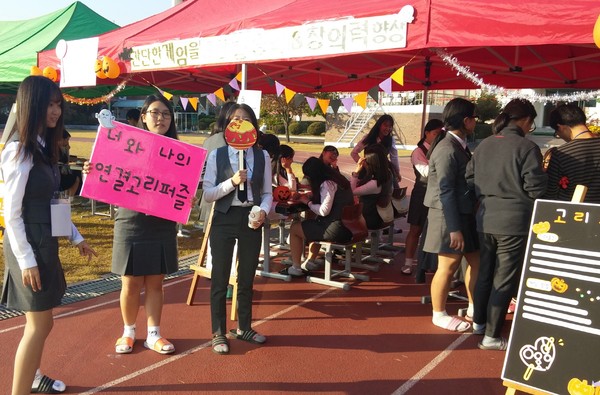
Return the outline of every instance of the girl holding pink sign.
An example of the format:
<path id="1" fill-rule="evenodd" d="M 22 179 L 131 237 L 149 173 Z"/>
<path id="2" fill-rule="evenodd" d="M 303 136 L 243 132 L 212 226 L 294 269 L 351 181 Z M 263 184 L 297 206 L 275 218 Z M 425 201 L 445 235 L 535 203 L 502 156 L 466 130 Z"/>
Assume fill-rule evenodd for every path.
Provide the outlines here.
<path id="1" fill-rule="evenodd" d="M 178 271 L 177 226 L 175 222 L 119 207 L 115 220 L 113 245 L 112 272 L 121 274 L 122 286 L 120 297 L 121 311 L 125 331 L 115 344 L 115 352 L 119 354 L 132 353 L 136 337 L 136 321 L 139 308 L 141 291 L 145 288 L 145 300 L 144 305 L 147 318 L 147 336 L 144 346 L 160 354 L 169 354 L 175 351 L 174 345 L 161 336 L 160 329 L 163 301 L 163 282 L 165 275 Z M 177 135 L 172 106 L 169 101 L 162 96 L 149 95 L 142 108 L 138 127 L 177 140 Z"/>

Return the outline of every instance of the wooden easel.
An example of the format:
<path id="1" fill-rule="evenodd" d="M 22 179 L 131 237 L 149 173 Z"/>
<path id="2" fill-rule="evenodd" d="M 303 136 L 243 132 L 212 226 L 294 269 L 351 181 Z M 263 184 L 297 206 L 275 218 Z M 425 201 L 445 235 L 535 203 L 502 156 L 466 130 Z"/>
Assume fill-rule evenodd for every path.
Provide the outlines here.
<path id="1" fill-rule="evenodd" d="M 507 387 L 505 395 L 515 395 L 517 390 L 518 391 L 529 394 L 538 395 L 550 395 L 550 393 L 545 391 L 530 388 L 520 384 L 503 380 L 503 386 Z M 588 187 L 581 185 L 577 185 L 573 194 L 571 201 L 573 203 L 581 203 L 585 198 L 587 191 Z"/>
<path id="2" fill-rule="evenodd" d="M 190 269 L 194 271 L 186 304 L 190 306 L 194 304 L 193 303 L 197 288 L 197 285 L 199 277 L 211 278 L 211 271 L 206 268 L 206 258 L 208 247 L 208 242 L 212 224 L 212 220 L 214 209 L 214 204 L 213 202 L 207 221 L 198 259 L 197 263 L 194 265 L 190 265 Z M 229 284 L 233 286 L 233 290 L 230 319 L 235 321 L 237 317 L 237 276 L 230 276 L 229 280 Z M 237 259 L 236 261 L 236 274 L 237 272 Z"/>

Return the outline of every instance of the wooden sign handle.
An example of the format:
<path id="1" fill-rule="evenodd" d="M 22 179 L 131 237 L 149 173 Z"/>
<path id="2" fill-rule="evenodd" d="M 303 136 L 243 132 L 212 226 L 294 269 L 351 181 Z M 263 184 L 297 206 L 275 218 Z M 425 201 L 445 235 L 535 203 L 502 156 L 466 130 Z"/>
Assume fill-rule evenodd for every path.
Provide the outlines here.
<path id="1" fill-rule="evenodd" d="M 573 194 L 573 196 L 571 202 L 576 203 L 582 203 L 585 198 L 588 189 L 586 186 L 582 185 L 577 185 Z"/>
<path id="2" fill-rule="evenodd" d="M 244 168 L 244 152 L 243 150 L 239 150 L 239 170 L 243 170 Z M 239 184 L 239 190 L 243 191 L 244 189 L 244 184 L 243 182 Z"/>

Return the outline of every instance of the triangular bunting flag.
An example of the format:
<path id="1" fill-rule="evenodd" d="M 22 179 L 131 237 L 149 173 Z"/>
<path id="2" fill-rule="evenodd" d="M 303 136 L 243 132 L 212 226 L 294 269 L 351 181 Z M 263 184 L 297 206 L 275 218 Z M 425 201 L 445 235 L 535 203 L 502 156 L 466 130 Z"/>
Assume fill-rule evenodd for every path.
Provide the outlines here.
<path id="1" fill-rule="evenodd" d="M 368 95 L 372 98 L 377 102 L 379 101 L 379 90 L 378 86 L 375 86 L 370 89 L 369 88 Z"/>
<path id="2" fill-rule="evenodd" d="M 302 94 L 299 93 L 295 95 L 293 101 L 294 105 L 297 107 L 301 106 L 304 102 L 305 100 L 305 96 Z"/>
<path id="3" fill-rule="evenodd" d="M 234 89 L 238 91 L 240 90 L 240 87 L 237 79 L 235 78 L 234 78 L 229 82 L 229 86 L 230 86 Z"/>
<path id="4" fill-rule="evenodd" d="M 392 74 L 391 78 L 397 83 L 403 86 L 404 84 L 404 66 L 402 66 Z"/>
<path id="5" fill-rule="evenodd" d="M 203 107 L 201 108 L 207 109 L 207 97 L 205 96 L 201 96 L 199 99 L 197 98 L 196 102 L 200 104 Z M 194 105 L 193 101 L 192 100 L 194 98 L 190 99 L 192 102 L 192 105 Z"/>
<path id="6" fill-rule="evenodd" d="M 364 93 L 360 93 L 354 96 L 354 101 L 364 109 L 367 107 L 367 92 L 362 92 Z"/>
<path id="7" fill-rule="evenodd" d="M 240 72 L 242 71 L 238 72 L 235 78 L 237 80 L 241 82 L 242 80 L 242 72 Z"/>
<path id="8" fill-rule="evenodd" d="M 285 88 L 284 91 L 285 93 L 286 103 L 288 103 L 292 100 L 296 93 L 292 90 Z"/>
<path id="9" fill-rule="evenodd" d="M 348 113 L 351 113 L 352 107 L 354 100 L 352 97 L 349 97 L 341 99 L 341 101 L 343 104 L 345 108 Z"/>
<path id="10" fill-rule="evenodd" d="M 216 95 L 213 93 L 207 95 L 207 99 L 214 105 L 212 106 L 216 106 Z"/>
<path id="11" fill-rule="evenodd" d="M 214 92 L 214 95 L 222 101 L 225 101 L 224 90 L 223 88 L 220 88 Z M 217 105 L 214 103 L 213 103 L 213 104 Z"/>
<path id="12" fill-rule="evenodd" d="M 267 80 L 267 84 L 268 82 L 269 86 L 271 86 L 275 85 L 275 80 L 274 80 L 271 78 L 267 76 L 266 78 Z"/>
<path id="13" fill-rule="evenodd" d="M 315 108 L 317 103 L 317 99 L 312 97 L 306 97 L 306 100 L 312 112 Z"/>
<path id="14" fill-rule="evenodd" d="M 163 96 L 164 97 L 168 100 L 172 100 L 170 99 L 174 96 L 170 93 L 165 91 L 160 90 L 160 91 Z"/>
<path id="15" fill-rule="evenodd" d="M 280 96 L 283 91 L 285 90 L 285 86 L 276 81 L 275 80 L 276 92 L 277 96 Z"/>
<path id="16" fill-rule="evenodd" d="M 185 112 L 185 110 L 186 109 L 189 99 L 184 97 L 180 97 L 180 101 L 182 106 L 182 108 Z"/>
<path id="17" fill-rule="evenodd" d="M 229 85 L 228 84 L 223 86 L 224 96 L 231 96 L 233 93 L 233 88 Z"/>
<path id="18" fill-rule="evenodd" d="M 328 99 L 317 99 L 317 101 L 320 107 L 323 114 L 324 115 L 328 114 L 327 113 L 327 110 L 329 106 L 330 100 Z"/>
<path id="19" fill-rule="evenodd" d="M 190 104 L 191 104 L 195 112 L 196 110 L 197 112 L 198 102 L 198 97 L 192 97 L 188 99 Z"/>
<path id="20" fill-rule="evenodd" d="M 393 79 L 389 78 L 379 84 L 379 87 L 386 93 L 392 93 L 392 80 Z"/>
<path id="21" fill-rule="evenodd" d="M 330 105 L 335 115 L 337 112 L 339 108 L 341 105 L 341 100 L 337 99 L 334 99 L 330 101 Z"/>

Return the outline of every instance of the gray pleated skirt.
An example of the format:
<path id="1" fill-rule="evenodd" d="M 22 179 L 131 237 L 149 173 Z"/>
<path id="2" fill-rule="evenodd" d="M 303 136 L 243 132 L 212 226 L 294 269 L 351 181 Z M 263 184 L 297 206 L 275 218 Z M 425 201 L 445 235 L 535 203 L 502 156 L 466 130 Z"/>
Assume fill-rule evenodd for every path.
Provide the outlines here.
<path id="1" fill-rule="evenodd" d="M 474 214 L 460 214 L 461 225 L 460 225 L 464 240 L 464 251 L 455 250 L 450 248 L 450 233 L 447 226 L 443 211 L 439 209 L 429 208 L 428 215 L 428 223 L 425 241 L 423 247 L 423 251 L 431 253 L 458 254 L 474 252 L 479 250 L 479 243 Z"/>
<path id="2" fill-rule="evenodd" d="M 175 222 L 119 207 L 115 221 L 113 243 L 112 272 L 121 275 L 132 275 L 137 276 L 175 273 L 178 269 L 177 232 L 177 226 Z"/>

